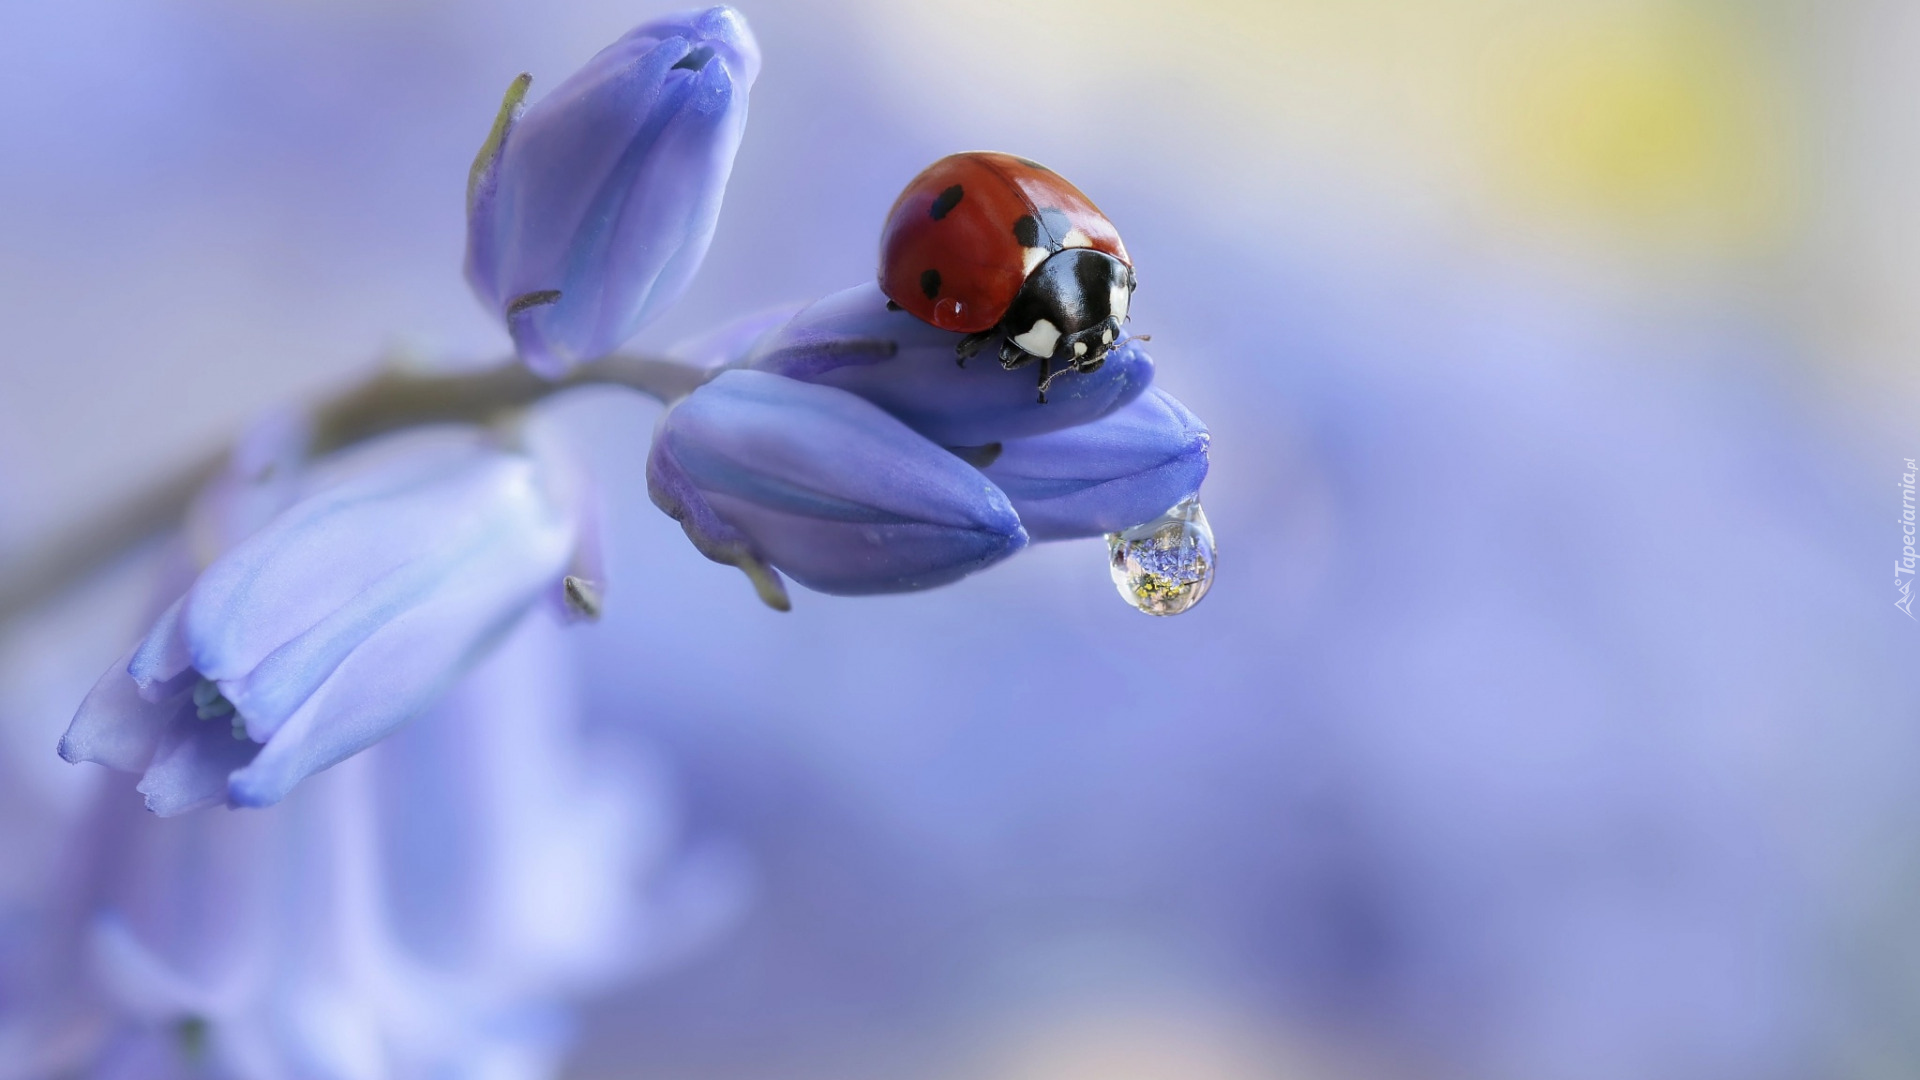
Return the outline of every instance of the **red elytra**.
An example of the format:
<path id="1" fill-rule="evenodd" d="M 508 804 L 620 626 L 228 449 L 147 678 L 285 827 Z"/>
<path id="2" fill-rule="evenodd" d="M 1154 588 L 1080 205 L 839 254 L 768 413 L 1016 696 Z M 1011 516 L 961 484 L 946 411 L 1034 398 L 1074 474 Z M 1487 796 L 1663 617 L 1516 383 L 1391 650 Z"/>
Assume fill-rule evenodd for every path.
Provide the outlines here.
<path id="1" fill-rule="evenodd" d="M 894 203 L 882 233 L 879 284 L 888 298 L 922 320 L 945 330 L 975 334 L 998 325 L 1033 269 L 1051 253 L 1075 246 L 1104 252 L 1132 266 L 1114 224 L 1080 191 L 1060 175 L 1028 159 L 995 152 L 965 152 L 941 158 L 913 179 Z"/>

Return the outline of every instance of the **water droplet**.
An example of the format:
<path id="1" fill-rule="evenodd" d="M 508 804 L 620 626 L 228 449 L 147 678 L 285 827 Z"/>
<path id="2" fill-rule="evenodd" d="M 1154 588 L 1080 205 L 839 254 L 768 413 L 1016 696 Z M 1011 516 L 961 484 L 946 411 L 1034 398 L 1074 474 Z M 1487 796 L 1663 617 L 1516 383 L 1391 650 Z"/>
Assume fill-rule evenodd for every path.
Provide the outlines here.
<path id="1" fill-rule="evenodd" d="M 965 306 L 958 299 L 951 297 L 942 297 L 935 303 L 933 322 L 937 327 L 958 332 L 965 320 Z"/>
<path id="2" fill-rule="evenodd" d="M 1215 570 L 1216 554 L 1213 534 L 1196 494 L 1153 521 L 1108 536 L 1111 575 L 1122 598 L 1133 607 L 1152 616 L 1178 615 L 1196 605 L 1210 590 Z"/>

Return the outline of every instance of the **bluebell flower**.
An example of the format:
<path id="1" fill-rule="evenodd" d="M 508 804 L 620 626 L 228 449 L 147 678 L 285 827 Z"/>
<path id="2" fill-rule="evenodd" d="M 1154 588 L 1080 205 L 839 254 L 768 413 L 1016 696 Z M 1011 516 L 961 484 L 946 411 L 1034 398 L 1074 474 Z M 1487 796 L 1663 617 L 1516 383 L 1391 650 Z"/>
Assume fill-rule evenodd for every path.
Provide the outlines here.
<path id="1" fill-rule="evenodd" d="M 533 1080 L 554 1075 L 569 1036 L 566 999 L 643 968 L 671 961 L 719 929 L 738 907 L 744 878 L 723 848 L 681 848 L 672 832 L 657 770 L 591 735 L 567 641 L 557 620 L 539 612 L 520 622 L 452 691 L 398 735 L 306 784 L 278 806 L 245 814 L 213 812 L 166 820 L 143 812 L 112 786 L 98 788 L 90 813 L 64 829 L 67 874 L 48 874 L 31 909 L 0 910 L 0 919 L 29 918 L 38 931 L 2 973 L 25 992 L 0 1001 L 0 1075 L 116 1078 L 482 1076 Z"/>
<path id="2" fill-rule="evenodd" d="M 469 184 L 467 277 L 484 304 L 505 321 L 523 361 L 551 376 L 612 352 L 680 295 L 705 257 L 746 120 L 749 91 L 761 65 L 757 45 L 740 14 L 725 6 L 658 19 L 631 30 L 531 107 L 522 104 L 531 77 L 516 79 L 473 168 Z"/>
<path id="3" fill-rule="evenodd" d="M 1008 495 L 1030 536 L 1037 541 L 1092 537 L 1120 531 L 1147 522 L 1199 491 L 1207 473 L 1210 435 L 1205 426 L 1173 396 L 1155 387 L 1121 409 L 1086 425 L 1042 435 L 1006 441 L 1000 453 L 981 470 Z"/>
<path id="4" fill-rule="evenodd" d="M 744 361 L 753 368 L 851 392 L 873 402 L 931 440 L 945 446 L 972 447 L 1079 426 L 1121 408 L 1145 391 L 1153 380 L 1153 363 L 1137 338 L 1124 337 L 1096 372 L 1063 376 L 1054 383 L 1044 404 L 1037 402 L 1031 370 L 1006 371 L 985 351 L 962 367 L 956 361 L 955 346 L 964 335 L 941 330 L 903 311 L 891 310 L 877 283 L 871 282 L 830 295 L 804 309 L 783 327 L 764 337 Z"/>
<path id="5" fill-rule="evenodd" d="M 1032 539 L 1065 539 L 1113 532 L 1148 522 L 1197 491 L 1206 473 L 1208 434 L 1196 418 L 1168 394 L 1149 390 L 1154 366 L 1137 338 L 1125 338 L 1100 370 L 1064 378 L 1046 403 L 1037 402 L 1030 379 L 985 361 L 961 367 L 954 348 L 960 337 L 892 308 L 875 285 L 844 290 L 786 316 L 779 310 L 737 320 L 674 350 L 688 363 L 729 369 L 671 410 L 659 427 L 648 468 L 654 501 L 682 524 L 703 554 L 746 571 L 767 603 L 784 610 L 788 602 L 777 569 L 822 592 L 849 594 L 904 591 L 944 584 L 1000 560 Z"/>
<path id="6" fill-rule="evenodd" d="M 395 941 L 460 983 L 575 989 L 604 985 L 641 967 L 659 967 L 707 940 L 739 911 L 747 883 L 740 855 L 722 842 L 682 845 L 675 829 L 670 771 L 641 746 L 631 724 L 595 726 L 574 653 L 579 640 L 551 610 L 536 609 L 437 703 L 364 756 L 378 804 L 393 810 L 377 823 L 389 928 Z"/>
<path id="7" fill-rule="evenodd" d="M 673 407 L 661 421 L 646 468 L 653 501 L 680 523 L 703 555 L 744 569 L 769 604 L 784 610 L 787 600 L 776 569 L 821 592 L 848 595 L 924 589 L 953 581 L 1017 552 L 1029 539 L 1006 495 L 976 469 L 855 394 L 758 371 L 727 371 Z"/>
<path id="8" fill-rule="evenodd" d="M 422 428 L 370 442 L 319 464 L 287 495 L 292 504 L 218 555 L 125 658 L 98 681 L 61 741 L 61 756 L 140 773 L 149 808 L 163 816 L 221 802 L 258 807 L 278 802 L 298 781 L 366 747 L 424 708 L 542 594 L 557 590 L 576 545 L 577 523 L 550 465 L 496 446 L 480 428 Z"/>

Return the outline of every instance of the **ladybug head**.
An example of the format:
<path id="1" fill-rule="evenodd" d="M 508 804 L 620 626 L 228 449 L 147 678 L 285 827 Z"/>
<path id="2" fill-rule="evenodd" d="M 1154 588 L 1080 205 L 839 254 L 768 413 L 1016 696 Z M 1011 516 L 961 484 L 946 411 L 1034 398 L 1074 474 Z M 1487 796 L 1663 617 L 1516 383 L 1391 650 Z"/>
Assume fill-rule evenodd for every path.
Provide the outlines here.
<path id="1" fill-rule="evenodd" d="M 1098 369 L 1120 334 L 1121 325 L 1126 319 L 1135 281 L 1132 268 L 1109 254 L 1088 248 L 1067 248 L 1048 257 L 1031 272 L 1000 324 L 1008 345 L 1035 358 L 1048 358 L 1082 372 Z"/>

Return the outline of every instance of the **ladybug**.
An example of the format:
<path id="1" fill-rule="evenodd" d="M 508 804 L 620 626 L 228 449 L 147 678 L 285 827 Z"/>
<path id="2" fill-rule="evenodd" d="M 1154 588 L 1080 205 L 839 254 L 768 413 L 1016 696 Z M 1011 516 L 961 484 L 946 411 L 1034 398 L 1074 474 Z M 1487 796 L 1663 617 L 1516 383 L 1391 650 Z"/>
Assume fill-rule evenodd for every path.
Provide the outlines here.
<path id="1" fill-rule="evenodd" d="M 882 234 L 878 280 L 892 307 L 903 309 L 938 328 L 965 334 L 955 348 L 960 365 L 999 335 L 1001 361 L 1008 370 L 1039 360 L 1039 402 L 1044 403 L 1050 381 L 1067 371 L 1090 372 L 1100 367 L 1125 321 L 1137 278 L 1114 224 L 1080 191 L 1058 174 L 1030 159 L 1001 153 L 969 152 L 944 157 L 913 178 L 893 205 Z"/>

